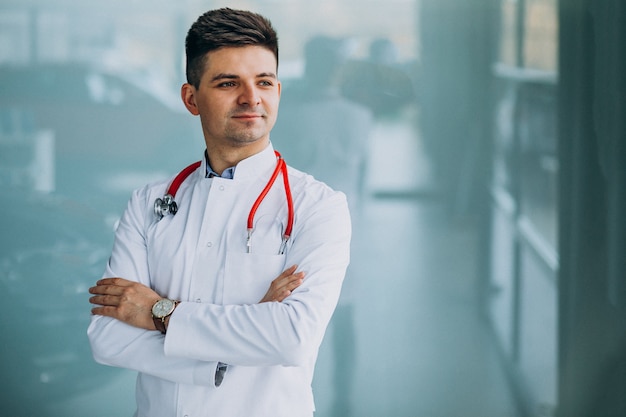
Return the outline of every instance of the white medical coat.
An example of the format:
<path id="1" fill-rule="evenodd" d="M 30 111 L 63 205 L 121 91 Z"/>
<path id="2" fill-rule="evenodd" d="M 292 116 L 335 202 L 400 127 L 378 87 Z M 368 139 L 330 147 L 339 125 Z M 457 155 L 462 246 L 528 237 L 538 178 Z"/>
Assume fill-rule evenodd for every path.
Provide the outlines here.
<path id="1" fill-rule="evenodd" d="M 162 196 L 171 180 L 149 185 L 134 192 L 116 231 L 115 244 L 104 276 L 135 280 L 151 287 L 162 296 L 181 301 L 170 319 L 167 335 L 135 328 L 109 317 L 93 316 L 88 332 L 94 357 L 100 363 L 139 371 L 136 393 L 138 417 L 251 417 L 312 416 L 314 409 L 311 385 L 316 357 L 326 328 L 336 305 L 349 259 L 351 225 L 345 196 L 297 170 L 288 168 L 295 209 L 295 227 L 284 255 L 278 254 L 287 218 L 287 208 L 282 177 L 278 178 L 258 209 L 254 220 L 251 253 L 246 253 L 247 220 L 250 209 L 267 182 L 277 162 L 271 144 L 264 151 L 238 163 L 233 180 L 205 178 L 206 160 L 182 185 L 175 196 L 180 210 L 157 221 L 153 213 L 154 200 Z M 303 284 L 282 302 L 258 303 L 275 277 L 294 263 L 306 274 Z M 217 361 L 230 365 L 222 384 L 214 386 Z"/>

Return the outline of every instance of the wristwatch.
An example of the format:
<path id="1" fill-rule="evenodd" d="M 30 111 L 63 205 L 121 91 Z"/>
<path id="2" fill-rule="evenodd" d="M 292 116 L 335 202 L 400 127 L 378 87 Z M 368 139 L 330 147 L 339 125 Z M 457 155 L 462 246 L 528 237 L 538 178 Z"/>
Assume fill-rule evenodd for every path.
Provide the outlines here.
<path id="1" fill-rule="evenodd" d="M 162 298 L 156 302 L 152 307 L 152 316 L 156 329 L 160 331 L 162 334 L 166 334 L 165 319 L 171 315 L 179 302 L 165 298 Z"/>

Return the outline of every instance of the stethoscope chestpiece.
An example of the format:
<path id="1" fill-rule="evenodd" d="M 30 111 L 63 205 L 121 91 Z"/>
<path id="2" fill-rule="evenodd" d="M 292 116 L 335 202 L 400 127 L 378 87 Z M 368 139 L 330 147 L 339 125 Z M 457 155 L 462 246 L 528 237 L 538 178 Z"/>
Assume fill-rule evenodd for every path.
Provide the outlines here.
<path id="1" fill-rule="evenodd" d="M 172 195 L 166 194 L 163 199 L 159 198 L 156 199 L 154 205 L 154 213 L 158 220 L 163 219 L 164 215 L 169 214 L 174 215 L 177 213 L 178 209 L 176 202 L 174 200 Z"/>

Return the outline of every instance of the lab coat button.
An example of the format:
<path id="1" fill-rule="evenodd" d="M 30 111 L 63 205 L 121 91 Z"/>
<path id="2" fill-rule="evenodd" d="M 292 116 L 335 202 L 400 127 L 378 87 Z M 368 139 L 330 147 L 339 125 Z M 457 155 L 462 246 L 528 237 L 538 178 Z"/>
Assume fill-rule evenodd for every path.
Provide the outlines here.
<path id="1" fill-rule="evenodd" d="M 202 299 L 201 301 L 201 298 L 198 298 L 194 301 L 197 303 L 201 303 Z"/>
<path id="2" fill-rule="evenodd" d="M 212 242 L 207 242 L 206 246 L 208 247 L 212 247 Z"/>
<path id="3" fill-rule="evenodd" d="M 225 187 L 222 185 L 218 188 L 222 191 L 224 191 Z"/>

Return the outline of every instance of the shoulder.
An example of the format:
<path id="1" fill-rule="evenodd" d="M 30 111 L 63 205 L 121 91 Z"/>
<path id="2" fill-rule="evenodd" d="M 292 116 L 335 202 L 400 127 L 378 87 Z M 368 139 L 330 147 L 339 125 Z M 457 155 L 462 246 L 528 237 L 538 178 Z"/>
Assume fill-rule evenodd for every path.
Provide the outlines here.
<path id="1" fill-rule="evenodd" d="M 133 191 L 129 200 L 125 214 L 126 217 L 133 217 L 145 225 L 151 224 L 155 218 L 155 202 L 159 199 L 163 199 L 170 185 L 176 177 L 176 175 L 170 175 L 169 177 L 157 179 Z M 184 193 L 184 189 L 188 187 L 192 181 L 193 177 L 187 179 L 180 187 L 176 195 L 177 199 L 181 197 Z"/>
<path id="2" fill-rule="evenodd" d="M 195 170 L 190 170 L 196 164 L 192 164 L 186 167 L 181 167 L 181 171 L 168 175 L 168 176 L 156 179 L 139 188 L 134 190 L 132 196 L 133 199 L 148 199 L 153 200 L 158 197 L 162 198 L 167 193 L 170 186 L 175 180 L 178 177 L 182 177 L 181 185 L 179 184 L 177 195 L 183 193 L 185 188 L 187 188 L 197 180 L 198 176 L 195 172 L 199 169 L 196 166 Z M 186 171 L 186 175 L 182 174 Z"/>
<path id="3" fill-rule="evenodd" d="M 161 197 L 166 194 L 167 189 L 169 185 L 172 181 L 173 177 L 165 179 L 161 179 L 148 183 L 141 187 L 134 190 L 131 196 L 131 200 L 146 200 L 156 198 L 155 196 L 159 196 Z"/>
<path id="4" fill-rule="evenodd" d="M 294 203 L 303 207 L 310 207 L 314 206 L 320 208 L 326 205 L 337 205 L 342 206 L 347 204 L 346 196 L 343 192 L 335 190 L 325 183 L 315 178 L 311 175 L 292 167 L 289 167 L 289 181 Z"/>
<path id="5" fill-rule="evenodd" d="M 290 169 L 289 177 L 295 211 L 294 236 L 299 236 L 296 240 L 306 235 L 305 241 L 311 244 L 315 242 L 349 242 L 351 231 L 351 218 L 346 195 L 342 192 L 333 189 L 323 182 L 316 179 L 312 176 L 296 169 Z"/>

